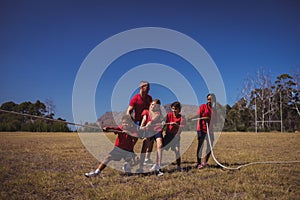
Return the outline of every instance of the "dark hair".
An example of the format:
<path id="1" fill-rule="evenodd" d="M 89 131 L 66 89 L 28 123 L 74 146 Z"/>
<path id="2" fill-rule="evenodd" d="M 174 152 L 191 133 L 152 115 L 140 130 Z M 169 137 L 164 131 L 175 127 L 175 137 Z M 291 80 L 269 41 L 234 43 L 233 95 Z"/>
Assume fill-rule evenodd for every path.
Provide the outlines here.
<path id="1" fill-rule="evenodd" d="M 174 107 L 179 109 L 180 112 L 181 110 L 181 103 L 177 101 L 176 101 L 171 104 L 171 108 Z"/>
<path id="2" fill-rule="evenodd" d="M 216 97 L 214 93 L 210 93 L 207 95 L 207 99 L 210 95 L 211 97 L 211 101 L 213 102 L 212 106 L 215 110 L 216 108 Z"/>
<path id="3" fill-rule="evenodd" d="M 207 99 L 210 95 L 212 99 L 212 101 L 216 102 L 216 97 L 214 93 L 210 93 L 207 95 Z"/>
<path id="4" fill-rule="evenodd" d="M 151 102 L 155 102 L 157 104 L 161 105 L 161 103 L 159 99 L 155 99 Z"/>

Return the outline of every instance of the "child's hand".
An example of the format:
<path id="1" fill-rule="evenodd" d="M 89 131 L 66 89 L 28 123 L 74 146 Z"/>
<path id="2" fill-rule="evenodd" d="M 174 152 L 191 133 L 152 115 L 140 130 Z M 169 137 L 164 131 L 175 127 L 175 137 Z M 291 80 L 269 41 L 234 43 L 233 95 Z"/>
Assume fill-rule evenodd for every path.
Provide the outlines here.
<path id="1" fill-rule="evenodd" d="M 173 126 L 177 126 L 178 124 L 175 122 L 171 122 L 172 127 Z"/>

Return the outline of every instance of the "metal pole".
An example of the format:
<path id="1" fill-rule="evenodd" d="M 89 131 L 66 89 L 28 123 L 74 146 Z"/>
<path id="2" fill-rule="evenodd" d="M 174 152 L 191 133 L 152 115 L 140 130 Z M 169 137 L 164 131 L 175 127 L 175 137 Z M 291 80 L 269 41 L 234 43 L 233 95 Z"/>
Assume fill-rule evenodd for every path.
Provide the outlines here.
<path id="1" fill-rule="evenodd" d="M 257 106 L 256 95 L 255 98 L 255 131 L 257 134 Z"/>

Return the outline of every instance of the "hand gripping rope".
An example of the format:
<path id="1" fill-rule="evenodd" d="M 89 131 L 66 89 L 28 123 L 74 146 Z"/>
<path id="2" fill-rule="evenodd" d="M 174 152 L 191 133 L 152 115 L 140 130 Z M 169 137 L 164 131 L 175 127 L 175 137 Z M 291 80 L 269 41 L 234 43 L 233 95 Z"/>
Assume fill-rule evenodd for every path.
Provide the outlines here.
<path id="1" fill-rule="evenodd" d="M 238 166 L 239 167 L 228 167 L 223 165 L 215 158 L 212 146 L 211 141 L 209 134 L 210 134 L 209 132 L 208 123 L 206 122 L 207 131 L 207 135 L 210 148 L 211 152 L 211 155 L 213 159 L 217 164 L 218 165 L 224 169 L 233 170 L 238 170 L 244 167 L 257 164 L 285 164 L 300 163 L 300 161 L 273 161 L 257 162 L 253 162 Z"/>

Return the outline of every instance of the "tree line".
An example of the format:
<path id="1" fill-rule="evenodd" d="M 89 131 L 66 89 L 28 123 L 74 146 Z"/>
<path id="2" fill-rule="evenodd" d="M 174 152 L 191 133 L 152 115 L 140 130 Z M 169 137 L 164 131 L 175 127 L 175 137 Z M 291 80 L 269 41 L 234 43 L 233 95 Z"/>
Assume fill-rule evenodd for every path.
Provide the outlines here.
<path id="1" fill-rule="evenodd" d="M 226 108 L 226 116 L 223 131 L 273 131 L 294 132 L 300 130 L 300 92 L 299 87 L 300 73 L 300 66 L 298 70 L 294 71 L 293 75 L 287 74 L 280 74 L 273 83 L 271 80 L 271 76 L 262 69 L 258 71 L 256 77 L 247 79 L 241 92 L 241 98 L 231 107 L 227 105 Z"/>
<path id="2" fill-rule="evenodd" d="M 1 105 L 0 109 L 7 111 L 12 111 L 12 113 L 4 112 L 0 112 L 0 131 L 17 131 L 40 132 L 70 132 L 71 130 L 67 125 L 62 118 L 58 118 L 53 121 L 54 118 L 53 105 L 48 103 L 46 104 L 38 100 L 34 103 L 30 102 L 25 102 L 17 104 L 12 101 L 4 103 Z M 36 116 L 38 117 L 23 116 L 28 115 Z M 13 114 L 15 113 L 25 114 L 23 115 Z M 45 120 L 49 118 L 51 120 Z"/>
<path id="3" fill-rule="evenodd" d="M 294 132 L 300 130 L 300 92 L 299 88 L 300 72 L 300 67 L 298 67 L 298 71 L 294 71 L 293 75 L 286 74 L 282 74 L 276 77 L 276 81 L 272 82 L 270 73 L 266 73 L 263 69 L 257 72 L 257 76 L 253 78 L 249 77 L 246 79 L 239 99 L 232 107 L 228 104 L 224 106 L 217 102 L 217 112 L 220 118 L 219 123 L 215 125 L 216 131 L 241 132 L 267 132 L 271 131 L 286 132 Z M 116 125 L 112 112 L 108 112 L 97 121 L 103 124 L 112 124 Z M 196 127 L 196 123 L 188 120 L 185 126 L 185 131 L 195 131 Z M 171 111 L 170 105 L 165 105 L 164 107 L 167 112 Z M 85 128 L 81 128 L 81 131 L 92 131 L 91 129 Z M 195 110 L 194 106 L 190 106 L 194 108 L 193 113 L 189 113 L 186 115 L 194 115 Z M 116 113 L 115 114 L 120 115 L 120 113 Z"/>

